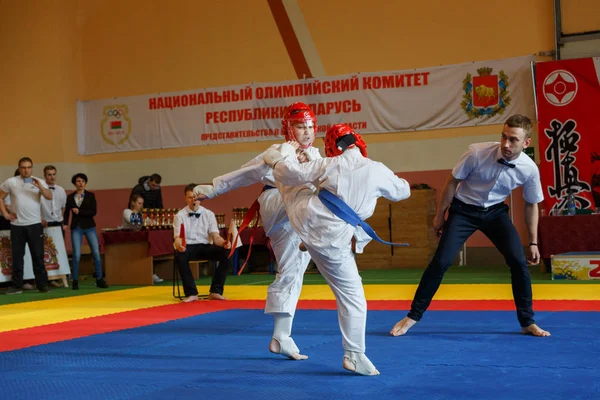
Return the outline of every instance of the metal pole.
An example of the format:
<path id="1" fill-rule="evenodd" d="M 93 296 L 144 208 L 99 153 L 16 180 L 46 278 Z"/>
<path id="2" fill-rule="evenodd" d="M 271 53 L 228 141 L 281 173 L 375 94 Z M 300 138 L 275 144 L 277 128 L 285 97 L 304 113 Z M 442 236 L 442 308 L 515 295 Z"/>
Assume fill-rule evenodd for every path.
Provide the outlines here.
<path id="1" fill-rule="evenodd" d="M 561 60 L 560 47 L 562 32 L 562 22 L 561 11 L 560 0 L 554 0 L 554 6 L 555 28 L 555 60 Z"/>
<path id="2" fill-rule="evenodd" d="M 531 62 L 530 67 L 531 69 L 531 73 L 533 84 L 532 86 L 533 90 L 534 107 L 535 111 L 535 121 L 538 121 L 538 105 L 537 101 L 536 84 L 535 63 L 536 62 Z"/>

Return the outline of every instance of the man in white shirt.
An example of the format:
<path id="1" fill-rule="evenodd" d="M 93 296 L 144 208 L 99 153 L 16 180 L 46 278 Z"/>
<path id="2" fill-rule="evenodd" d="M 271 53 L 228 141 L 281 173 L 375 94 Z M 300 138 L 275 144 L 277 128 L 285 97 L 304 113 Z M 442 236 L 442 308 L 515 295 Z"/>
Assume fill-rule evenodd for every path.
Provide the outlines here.
<path id="1" fill-rule="evenodd" d="M 9 194 L 11 198 L 11 206 L 14 213 L 9 213 L 4 205 L 4 201 L 0 201 L 0 212 L 6 219 L 11 221 L 11 247 L 13 260 L 12 267 L 12 286 L 8 288 L 6 294 L 21 294 L 23 287 L 23 275 L 25 247 L 28 243 L 30 249 L 36 285 L 40 292 L 48 292 L 48 279 L 43 256 L 44 251 L 43 228 L 41 221 L 41 207 L 40 200 L 42 196 L 49 200 L 53 197 L 51 192 L 44 181 L 32 176 L 33 164 L 31 158 L 25 157 L 18 161 L 19 175 L 8 179 L 0 185 L 0 200 L 4 200 Z"/>
<path id="2" fill-rule="evenodd" d="M 45 227 L 53 227 L 57 226 L 62 228 L 64 238 L 63 221 L 63 216 L 67 198 L 64 188 L 56 184 L 56 175 L 57 171 L 55 167 L 51 165 L 49 165 L 44 168 L 44 175 L 45 181 L 49 188 L 53 193 L 52 199 L 49 200 L 43 197 L 41 198 L 42 224 Z"/>
<path id="3" fill-rule="evenodd" d="M 56 184 L 56 179 L 57 169 L 52 165 L 48 165 L 43 168 L 45 181 L 49 188 L 52 192 L 53 196 L 51 200 L 42 197 L 41 200 L 42 224 L 44 228 L 53 227 L 60 227 L 63 238 L 65 237 L 65 231 L 63 225 L 63 216 L 67 198 L 64 188 Z M 55 280 L 51 280 L 49 284 L 56 287 L 60 287 L 60 281 Z"/>
<path id="4" fill-rule="evenodd" d="M 174 246 L 176 250 L 176 262 L 181 277 L 186 298 L 183 302 L 190 302 L 198 300 L 198 293 L 189 265 L 190 260 L 205 260 L 218 261 L 219 263 L 213 277 L 208 298 L 212 300 L 226 300 L 223 296 L 224 286 L 229 268 L 228 257 L 231 243 L 221 237 L 215 216 L 213 212 L 201 206 L 201 201 L 196 200 L 193 191 L 196 185 L 191 183 L 184 189 L 187 206 L 178 212 L 175 216 L 173 224 L 174 234 Z M 185 237 L 181 237 L 181 229 L 183 225 Z"/>
<path id="5" fill-rule="evenodd" d="M 482 231 L 494 244 L 503 255 L 511 270 L 512 290 L 518 318 L 523 333 L 538 336 L 550 336 L 550 333 L 538 327 L 533 318 L 531 281 L 521 241 L 508 213 L 509 208 L 504 202 L 513 189 L 522 186 L 525 203 L 524 217 L 529 237 L 529 261 L 533 264 L 539 263 L 540 255 L 537 243 L 538 235 L 538 203 L 544 200 L 538 167 L 532 159 L 521 151 L 531 144 L 532 121 L 525 116 L 517 114 L 510 117 L 504 124 L 500 142 L 478 143 L 470 146 L 448 178 L 438 202 L 437 212 L 432 225 L 441 238 L 436 253 L 423 275 L 415 295 L 408 315 L 394 326 L 390 333 L 394 336 L 404 335 L 413 325 L 421 319 L 440 285 L 445 272 L 466 240 L 477 230 Z M 449 206 L 448 219 L 443 219 Z"/>

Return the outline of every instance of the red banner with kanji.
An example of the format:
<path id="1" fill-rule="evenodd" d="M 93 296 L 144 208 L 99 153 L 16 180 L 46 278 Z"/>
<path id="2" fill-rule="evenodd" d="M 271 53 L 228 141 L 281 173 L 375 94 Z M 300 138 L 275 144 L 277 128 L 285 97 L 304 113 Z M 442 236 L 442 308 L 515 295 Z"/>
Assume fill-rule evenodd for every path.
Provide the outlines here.
<path id="1" fill-rule="evenodd" d="M 600 119 L 597 115 L 600 111 L 600 58 L 577 59 L 541 62 L 535 64 L 535 77 L 538 114 L 538 125 L 541 162 L 540 170 L 545 199 L 544 203 L 547 210 L 561 210 L 565 208 L 569 193 L 574 193 L 577 209 L 593 209 L 600 204 Z"/>

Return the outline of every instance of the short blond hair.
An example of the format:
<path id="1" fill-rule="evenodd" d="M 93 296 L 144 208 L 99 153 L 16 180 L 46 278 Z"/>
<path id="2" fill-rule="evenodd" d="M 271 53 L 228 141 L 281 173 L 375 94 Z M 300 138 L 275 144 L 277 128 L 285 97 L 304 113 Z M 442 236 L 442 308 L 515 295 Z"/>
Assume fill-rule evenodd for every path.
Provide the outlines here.
<path id="1" fill-rule="evenodd" d="M 532 132 L 533 124 L 531 120 L 527 116 L 519 114 L 516 114 L 511 116 L 506 120 L 505 125 L 511 128 L 522 128 L 525 134 L 525 140 L 529 138 Z"/>

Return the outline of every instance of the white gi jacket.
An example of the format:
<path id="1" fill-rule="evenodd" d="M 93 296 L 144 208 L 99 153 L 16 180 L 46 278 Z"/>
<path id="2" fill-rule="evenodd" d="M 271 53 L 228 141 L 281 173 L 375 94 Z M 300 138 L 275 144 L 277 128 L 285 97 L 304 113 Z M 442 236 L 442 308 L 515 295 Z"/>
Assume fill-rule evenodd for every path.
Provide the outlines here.
<path id="1" fill-rule="evenodd" d="M 310 182 L 318 188 L 326 189 L 336 195 L 345 202 L 364 220 L 372 215 L 379 197 L 383 197 L 391 201 L 399 201 L 410 197 L 410 187 L 407 181 L 397 176 L 383 164 L 364 157 L 358 148 L 347 149 L 341 156 L 316 160 L 302 164 L 297 163 L 287 157 L 275 165 L 274 172 L 275 179 L 288 187 L 284 189 L 296 192 L 285 197 L 287 213 L 292 226 L 304 242 L 322 254 L 334 257 L 335 251 L 348 247 L 355 228 L 336 216 L 321 202 L 316 193 L 311 193 L 299 186 Z"/>

